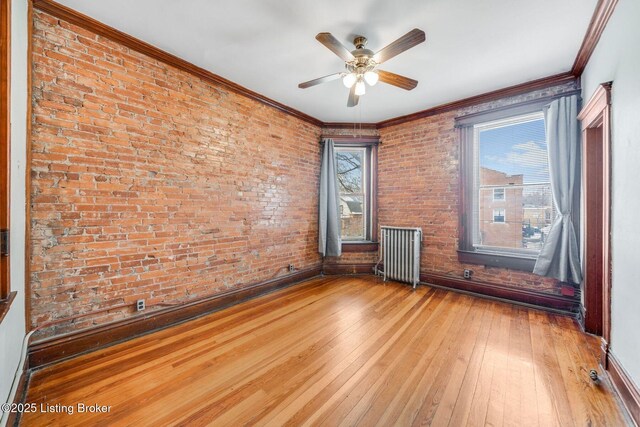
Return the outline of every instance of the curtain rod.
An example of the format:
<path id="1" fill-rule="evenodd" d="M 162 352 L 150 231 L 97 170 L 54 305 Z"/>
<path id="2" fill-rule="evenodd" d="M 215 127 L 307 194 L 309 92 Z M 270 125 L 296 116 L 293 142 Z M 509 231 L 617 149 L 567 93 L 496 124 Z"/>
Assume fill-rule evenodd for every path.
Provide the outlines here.
<path id="1" fill-rule="evenodd" d="M 321 135 L 319 141 L 322 145 L 324 138 L 338 140 L 341 142 L 375 142 L 380 143 L 380 137 L 373 135 L 333 135 L 330 134 L 326 135 Z"/>

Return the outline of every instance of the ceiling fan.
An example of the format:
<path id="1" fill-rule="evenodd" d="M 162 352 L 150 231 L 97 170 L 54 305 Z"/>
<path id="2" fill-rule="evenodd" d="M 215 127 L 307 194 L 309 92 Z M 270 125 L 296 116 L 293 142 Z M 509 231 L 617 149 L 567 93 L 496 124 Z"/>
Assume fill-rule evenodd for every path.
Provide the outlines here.
<path id="1" fill-rule="evenodd" d="M 350 51 L 330 33 L 325 32 L 317 34 L 316 39 L 345 61 L 346 71 L 325 76 L 299 84 L 298 87 L 303 89 L 327 82 L 342 78 L 344 84 L 350 91 L 347 106 L 352 107 L 358 105 L 359 97 L 365 94 L 366 89 L 365 82 L 371 86 L 375 85 L 378 80 L 407 90 L 412 90 L 417 86 L 418 81 L 393 73 L 378 69 L 377 66 L 405 51 L 425 41 L 425 33 L 418 29 L 414 29 L 376 53 L 365 48 L 367 41 L 366 37 L 359 36 L 354 39 L 355 50 Z"/>

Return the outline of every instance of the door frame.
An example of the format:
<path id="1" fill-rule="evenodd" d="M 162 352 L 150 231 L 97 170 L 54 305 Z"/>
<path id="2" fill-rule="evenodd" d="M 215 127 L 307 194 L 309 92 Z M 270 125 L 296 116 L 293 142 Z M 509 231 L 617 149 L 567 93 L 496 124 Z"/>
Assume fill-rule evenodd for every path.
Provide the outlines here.
<path id="1" fill-rule="evenodd" d="M 581 206 L 585 225 L 594 221 L 602 225 L 599 233 L 591 234 L 584 230 L 583 264 L 584 282 L 584 323 L 585 331 L 601 336 L 601 363 L 606 368 L 610 342 L 611 310 L 611 237 L 610 216 L 611 204 L 610 200 L 611 148 L 611 82 L 600 85 L 577 117 L 581 121 L 582 135 L 582 172 L 583 194 Z M 595 268 L 585 266 L 589 259 L 595 259 L 599 265 Z"/>
<path id="2" fill-rule="evenodd" d="M 0 100 L 0 155 L 0 232 L 8 233 L 10 221 L 10 75 L 11 53 L 11 1 L 3 1 L 0 16 Z M 8 253 L 0 253 L 0 301 L 9 299 L 10 293 L 10 280 L 9 257 Z M 0 308 L 0 312 L 7 311 Z"/>

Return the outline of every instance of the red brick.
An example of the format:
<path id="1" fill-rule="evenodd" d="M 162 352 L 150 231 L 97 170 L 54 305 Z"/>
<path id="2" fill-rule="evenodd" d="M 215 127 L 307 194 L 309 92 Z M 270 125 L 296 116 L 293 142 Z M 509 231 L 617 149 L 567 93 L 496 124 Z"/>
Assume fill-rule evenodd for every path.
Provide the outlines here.
<path id="1" fill-rule="evenodd" d="M 318 141 L 320 129 L 216 86 L 45 14 L 34 10 L 33 77 L 34 124 L 32 128 L 33 163 L 32 176 L 32 324 L 36 326 L 44 322 L 144 298 L 149 303 L 185 301 L 272 278 L 285 273 L 288 263 L 304 269 L 322 262 L 316 251 L 317 191 L 319 170 Z M 45 329 L 39 333 L 46 336 L 100 324 L 136 314 L 132 307 Z M 278 191 L 273 194 L 273 177 L 280 176 Z M 279 164 L 265 173 L 265 165 Z M 267 214 L 270 224 L 261 219 Z"/>

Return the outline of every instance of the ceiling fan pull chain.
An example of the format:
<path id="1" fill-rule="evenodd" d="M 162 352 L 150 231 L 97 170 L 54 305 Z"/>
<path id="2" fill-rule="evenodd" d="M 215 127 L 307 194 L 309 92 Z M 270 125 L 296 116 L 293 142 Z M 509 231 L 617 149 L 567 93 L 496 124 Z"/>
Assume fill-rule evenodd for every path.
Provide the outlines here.
<path id="1" fill-rule="evenodd" d="M 362 132 L 362 103 L 359 103 L 359 108 L 358 106 L 359 112 L 359 128 L 360 126 L 359 133 L 361 136 Z"/>

